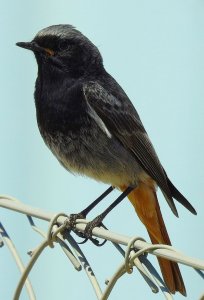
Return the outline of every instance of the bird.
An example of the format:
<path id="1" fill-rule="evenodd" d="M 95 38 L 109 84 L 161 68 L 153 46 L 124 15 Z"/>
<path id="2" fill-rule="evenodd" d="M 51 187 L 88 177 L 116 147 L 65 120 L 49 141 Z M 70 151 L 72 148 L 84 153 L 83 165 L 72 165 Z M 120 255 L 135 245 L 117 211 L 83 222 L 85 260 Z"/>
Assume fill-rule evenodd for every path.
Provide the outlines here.
<path id="1" fill-rule="evenodd" d="M 72 173 L 82 175 L 110 185 L 109 189 L 100 197 L 96 200 L 96 204 L 116 187 L 123 192 L 121 197 L 98 219 L 99 223 L 110 210 L 127 195 L 141 221 L 145 226 L 153 244 L 161 244 L 172 245 L 162 216 L 156 192 L 159 186 L 172 212 L 178 217 L 178 213 L 174 200 L 175 199 L 192 213 L 197 215 L 196 211 L 186 198 L 182 195 L 170 180 L 157 155 L 139 116 L 135 108 L 125 92 L 117 82 L 105 69 L 102 56 L 98 48 L 84 35 L 72 25 L 60 24 L 47 27 L 39 31 L 31 42 L 17 42 L 17 46 L 30 50 L 34 53 L 38 67 L 38 73 L 36 81 L 34 94 L 38 127 L 44 141 L 63 167 Z M 165 283 L 172 294 L 179 292 L 186 297 L 186 288 L 178 264 L 163 258 L 158 258 L 160 267 Z"/>

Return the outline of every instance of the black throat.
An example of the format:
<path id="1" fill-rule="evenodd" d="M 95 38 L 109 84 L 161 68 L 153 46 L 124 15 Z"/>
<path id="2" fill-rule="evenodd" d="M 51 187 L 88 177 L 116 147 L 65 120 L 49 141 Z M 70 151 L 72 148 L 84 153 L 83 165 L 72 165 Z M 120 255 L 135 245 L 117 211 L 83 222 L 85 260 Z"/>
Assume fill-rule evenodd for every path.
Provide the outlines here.
<path id="1" fill-rule="evenodd" d="M 80 130 L 83 120 L 86 116 L 86 104 L 84 103 L 83 96 L 82 83 L 86 80 L 82 77 L 77 79 L 72 77 L 68 74 L 56 69 L 51 71 L 48 67 L 46 70 L 40 67 L 39 70 L 34 93 L 35 99 L 37 119 L 38 125 L 42 136 L 45 138 L 45 134 L 50 134 L 48 135 L 55 136 L 60 132 L 66 134 L 71 130 Z"/>

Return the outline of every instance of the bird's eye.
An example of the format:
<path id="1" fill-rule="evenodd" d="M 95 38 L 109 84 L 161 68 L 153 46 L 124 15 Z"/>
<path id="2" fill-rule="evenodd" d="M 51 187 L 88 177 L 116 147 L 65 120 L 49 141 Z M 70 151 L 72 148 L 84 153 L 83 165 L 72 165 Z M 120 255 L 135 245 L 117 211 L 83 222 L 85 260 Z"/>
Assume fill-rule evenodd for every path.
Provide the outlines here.
<path id="1" fill-rule="evenodd" d="M 66 50 L 70 47 L 70 43 L 68 41 L 64 40 L 62 40 L 59 44 L 59 49 L 62 51 Z"/>

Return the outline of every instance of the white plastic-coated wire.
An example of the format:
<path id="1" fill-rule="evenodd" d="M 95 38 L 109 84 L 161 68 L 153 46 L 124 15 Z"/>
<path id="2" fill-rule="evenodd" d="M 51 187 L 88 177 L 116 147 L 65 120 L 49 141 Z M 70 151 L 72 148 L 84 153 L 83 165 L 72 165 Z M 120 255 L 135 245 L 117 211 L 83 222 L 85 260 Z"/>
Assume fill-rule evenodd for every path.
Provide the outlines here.
<path id="1" fill-rule="evenodd" d="M 77 271 L 81 271 L 82 268 L 81 267 L 80 263 L 76 258 L 70 248 L 64 241 L 63 237 L 60 232 L 59 232 L 57 236 L 56 237 L 57 242 L 59 243 L 62 249 L 73 265 L 74 267 Z M 34 230 L 38 233 L 44 238 L 47 236 L 45 232 L 40 229 L 36 226 L 32 217 L 31 216 L 27 216 L 28 218 L 28 220 L 33 230 Z M 28 253 L 31 257 L 34 251 L 30 251 Z"/>
<path id="2" fill-rule="evenodd" d="M 25 269 L 22 273 L 22 275 L 15 291 L 14 295 L 13 300 L 18 300 L 20 296 L 23 286 L 27 278 L 29 273 L 34 265 L 34 264 L 44 249 L 49 245 L 49 241 L 46 240 L 41 243 L 33 254 L 30 260 L 30 261 Z"/>
<path id="3" fill-rule="evenodd" d="M 96 277 L 94 272 L 90 264 L 82 251 L 79 246 L 74 239 L 69 233 L 65 233 L 64 235 L 72 247 L 80 262 L 85 271 L 87 276 L 91 283 L 95 293 L 98 299 L 101 299 L 102 293 L 102 291 Z"/>
<path id="4" fill-rule="evenodd" d="M 117 281 L 124 273 L 131 273 L 134 265 L 154 292 L 158 292 L 158 285 L 163 293 L 165 298 L 169 300 L 173 299 L 170 293 L 159 275 L 146 257 L 147 253 L 162 257 L 195 268 L 198 273 L 203 277 L 204 277 L 203 273 L 199 270 L 204 270 L 204 261 L 189 257 L 170 246 L 164 245 L 153 245 L 146 242 L 142 238 L 134 237 L 133 238 L 115 233 L 103 228 L 93 228 L 93 236 L 111 241 L 114 246 L 125 258 L 119 268 L 107 283 L 106 290 L 102 292 L 96 277 L 86 257 L 70 233 L 69 222 L 69 216 L 63 213 L 56 214 L 43 211 L 24 204 L 14 198 L 6 196 L 0 196 L 0 206 L 24 214 L 28 216 L 29 222 L 33 229 L 40 234 L 44 239 L 42 243 L 33 251 L 31 251 L 31 258 L 26 268 L 21 270 L 22 274 L 14 295 L 14 300 L 18 300 L 23 286 L 34 264 L 42 252 L 47 246 L 54 247 L 54 243 L 59 243 L 65 253 L 78 272 L 83 267 L 99 300 L 106 300 L 110 294 Z M 50 222 L 48 230 L 46 234 L 34 224 L 33 217 Z M 88 220 L 77 220 L 75 230 L 83 233 L 87 224 Z M 122 245 L 127 246 L 125 251 L 119 246 Z M 72 249 L 72 251 L 66 242 L 67 240 Z M 33 300 L 34 298 L 29 298 Z"/>
<path id="5" fill-rule="evenodd" d="M 154 270 L 151 264 L 149 263 L 148 267 L 146 266 L 147 264 L 147 260 L 145 256 L 137 258 L 134 260 L 134 264 L 137 269 L 143 277 L 143 278 L 149 286 L 153 293 L 158 293 L 159 289 L 158 288 L 154 282 L 154 277 L 153 279 L 152 273 L 154 273 Z M 129 249 L 126 249 L 126 251 L 123 250 L 121 246 L 116 243 L 112 242 L 112 243 L 124 258 L 126 254 Z M 133 238 L 134 241 L 135 243 L 135 238 Z M 144 263 L 145 267 L 143 265 Z M 126 270 L 127 272 L 127 269 Z"/>
<path id="6" fill-rule="evenodd" d="M 128 242 L 127 249 L 125 255 L 125 268 L 127 273 L 131 274 L 133 271 L 132 266 L 130 264 L 130 260 L 129 262 L 130 256 L 129 258 L 133 245 L 134 247 L 134 243 L 138 240 L 144 241 L 145 243 L 145 240 L 141 237 L 132 237 L 134 238 L 130 239 L 129 244 Z M 135 258 L 137 258 L 136 256 Z"/>
<path id="7" fill-rule="evenodd" d="M 13 257 L 21 273 L 23 273 L 25 269 L 25 268 L 21 259 L 16 249 L 14 244 L 10 238 L 3 225 L 0 222 L 0 234 L 2 237 L 2 239 L 7 246 Z M 29 299 L 31 300 L 35 300 L 35 294 L 30 281 L 27 276 L 26 279 L 25 284 Z"/>

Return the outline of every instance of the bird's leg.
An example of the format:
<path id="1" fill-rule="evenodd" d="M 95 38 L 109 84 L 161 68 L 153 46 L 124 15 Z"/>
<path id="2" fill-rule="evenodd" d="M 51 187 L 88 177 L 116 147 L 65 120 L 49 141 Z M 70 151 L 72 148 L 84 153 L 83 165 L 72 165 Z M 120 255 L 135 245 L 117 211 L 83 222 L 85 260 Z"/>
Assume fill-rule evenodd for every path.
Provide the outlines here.
<path id="1" fill-rule="evenodd" d="M 115 207 L 131 192 L 135 187 L 129 186 L 112 204 L 102 213 L 95 218 L 90 222 L 87 225 L 85 229 L 84 234 L 83 234 L 86 239 L 92 239 L 92 232 L 94 228 L 99 226 L 103 226 L 102 222 L 103 220 L 111 210 Z"/>
<path id="2" fill-rule="evenodd" d="M 83 210 L 79 213 L 75 214 L 71 214 L 70 217 L 69 223 L 71 228 L 74 228 L 77 219 L 85 219 L 88 213 L 99 203 L 109 194 L 113 191 L 114 187 L 112 186 L 111 185 L 108 189 L 95 200 Z"/>

